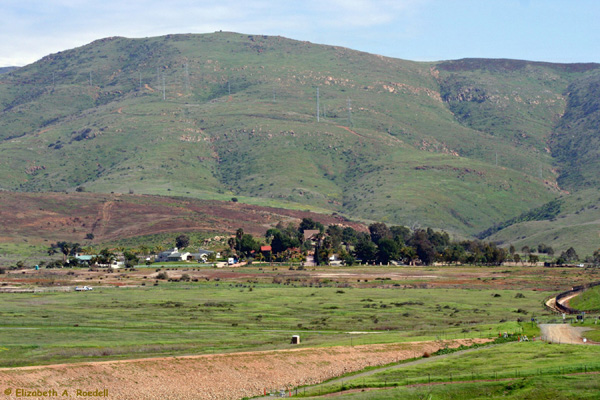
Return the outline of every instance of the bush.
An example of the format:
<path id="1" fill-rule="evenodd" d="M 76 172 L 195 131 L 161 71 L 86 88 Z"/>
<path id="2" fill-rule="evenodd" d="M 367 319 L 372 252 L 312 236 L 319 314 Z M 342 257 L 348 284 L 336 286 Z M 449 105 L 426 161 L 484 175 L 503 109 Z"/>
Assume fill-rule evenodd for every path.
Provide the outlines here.
<path id="1" fill-rule="evenodd" d="M 169 277 L 167 273 L 165 272 L 160 272 L 157 276 L 156 278 L 158 279 L 167 280 L 169 279 Z"/>

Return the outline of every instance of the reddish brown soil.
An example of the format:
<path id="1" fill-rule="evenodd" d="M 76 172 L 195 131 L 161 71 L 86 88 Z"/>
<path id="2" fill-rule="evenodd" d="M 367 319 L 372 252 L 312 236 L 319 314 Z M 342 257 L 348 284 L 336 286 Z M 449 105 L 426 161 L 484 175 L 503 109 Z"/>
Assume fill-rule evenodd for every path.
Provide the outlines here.
<path id="1" fill-rule="evenodd" d="M 381 365 L 434 352 L 446 344 L 452 347 L 471 343 L 470 339 L 445 342 L 425 342 L 320 348 L 180 357 L 176 357 L 59 365 L 0 369 L 0 380 L 5 388 L 24 388 L 30 390 L 55 390 L 60 393 L 67 389 L 72 398 L 76 389 L 86 390 L 107 389 L 110 399 L 126 399 L 130 400 L 145 399 L 234 399 L 260 395 L 267 391 L 289 389 L 299 385 L 314 384 L 345 373 L 362 369 L 368 366 Z M 8 399 L 16 398 L 13 393 Z M 477 342 L 487 341 L 482 339 Z"/>
<path id="2" fill-rule="evenodd" d="M 324 224 L 340 223 L 365 232 L 367 228 L 362 224 L 348 222 L 336 216 L 284 209 L 263 207 L 231 202 L 198 200 L 144 195 L 134 195 L 79 193 L 24 193 L 0 192 L 0 222 L 0 241 L 12 241 L 25 238 L 31 242 L 66 240 L 83 242 L 88 233 L 94 234 L 96 242 L 100 242 L 143 235 L 170 232 L 194 231 L 209 232 L 233 232 L 239 228 L 243 228 L 245 232 L 262 235 L 269 228 L 281 221 L 285 224 L 292 222 L 297 224 L 303 217 L 311 218 Z"/>

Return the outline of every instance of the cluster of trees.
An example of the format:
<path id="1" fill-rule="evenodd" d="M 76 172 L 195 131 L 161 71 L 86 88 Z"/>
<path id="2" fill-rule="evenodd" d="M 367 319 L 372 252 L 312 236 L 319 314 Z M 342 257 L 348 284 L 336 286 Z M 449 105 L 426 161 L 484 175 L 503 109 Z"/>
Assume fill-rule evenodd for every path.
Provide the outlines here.
<path id="1" fill-rule="evenodd" d="M 500 265 L 506 261 L 537 263 L 540 259 L 539 254 L 546 254 L 551 257 L 555 254 L 553 247 L 541 244 L 533 248 L 524 245 L 520 255 L 512 245 L 508 250 L 499 247 L 494 243 L 475 240 L 452 241 L 447 233 L 429 228 L 412 230 L 404 226 L 388 226 L 383 223 L 374 223 L 368 226 L 368 232 L 360 232 L 350 227 L 342 227 L 338 225 L 325 226 L 309 218 L 304 218 L 298 227 L 292 224 L 285 226 L 281 223 L 267 231 L 264 240 L 272 247 L 272 257 L 273 261 L 302 260 L 306 258 L 293 258 L 314 250 L 314 259 L 317 264 L 328 263 L 330 255 L 335 254 L 347 265 L 353 265 L 358 259 L 363 263 L 377 263 L 387 264 L 391 262 L 429 265 L 435 262 L 451 264 Z M 260 241 L 240 229 L 230 241 L 229 253 L 245 258 L 264 258 L 259 251 Z M 573 263 L 580 258 L 572 247 L 556 258 L 555 263 L 559 265 Z M 304 230 L 319 230 L 318 234 L 314 235 L 311 240 L 304 240 Z M 600 264 L 600 249 L 594 253 L 594 258 L 591 263 Z"/>
<path id="2" fill-rule="evenodd" d="M 388 226 L 382 222 L 369 225 L 369 232 L 360 232 L 350 227 L 342 227 L 338 225 L 325 226 L 309 218 L 304 218 L 298 227 L 292 224 L 285 226 L 281 223 L 267 231 L 264 239 L 272 248 L 271 256 L 274 261 L 285 261 L 314 250 L 314 261 L 318 264 L 328 263 L 331 255 L 336 254 L 347 265 L 352 265 L 358 260 L 364 263 L 380 263 L 387 264 L 392 261 L 408 264 L 419 262 L 428 265 L 436 261 L 451 263 L 466 263 L 492 265 L 500 265 L 506 258 L 507 252 L 492 243 L 473 241 L 452 242 L 446 232 L 435 231 L 431 228 L 412 231 L 404 226 Z M 235 238 L 229 239 L 229 249 L 225 250 L 226 255 L 235 254 L 243 258 L 260 258 L 264 256 L 259 252 L 260 241 L 238 229 Z M 303 234 L 307 230 L 319 231 L 309 239 Z"/>
<path id="3" fill-rule="evenodd" d="M 452 241 L 447 233 L 429 228 L 412 230 L 404 226 L 388 226 L 383 223 L 374 223 L 368 226 L 368 232 L 357 231 L 351 227 L 332 225 L 326 227 L 322 224 L 309 218 L 304 218 L 298 226 L 291 224 L 284 226 L 281 222 L 274 228 L 267 230 L 264 238 L 255 238 L 241 228 L 227 241 L 228 247 L 222 252 L 225 257 L 234 256 L 243 259 L 253 259 L 275 261 L 304 261 L 309 252 L 313 254 L 316 265 L 328 263 L 331 255 L 335 254 L 347 265 L 352 265 L 358 260 L 363 263 L 387 264 L 391 262 L 429 265 L 435 262 L 450 264 L 498 265 L 506 261 L 537 263 L 540 257 L 535 252 L 552 257 L 555 253 L 552 247 L 542 244 L 532 248 L 523 246 L 520 255 L 512 244 L 507 251 L 493 243 L 476 240 Z M 117 253 L 123 255 L 126 268 L 137 265 L 140 255 L 162 252 L 163 246 L 152 248 L 141 245 L 139 249 L 126 249 L 121 247 L 110 250 L 106 248 L 94 253 L 90 265 L 109 264 L 117 258 Z M 74 266 L 79 263 L 73 258 L 76 253 L 92 254 L 92 249 L 82 248 L 80 244 L 62 241 L 51 245 L 47 254 L 63 253 L 63 261 L 55 261 L 47 266 Z M 572 247 L 558 255 L 554 262 L 558 265 L 572 264 L 580 260 L 576 252 Z M 183 233 L 175 239 L 175 245 L 179 248 L 189 247 L 190 239 Z M 600 266 L 600 248 L 586 262 Z M 260 247 L 265 242 L 271 246 L 271 252 L 267 254 L 260 251 Z M 304 234 L 307 230 L 318 232 L 307 239 Z"/>
<path id="4" fill-rule="evenodd" d="M 355 247 L 355 256 L 364 262 L 387 263 L 391 261 L 396 261 L 406 264 L 412 264 L 418 262 L 425 265 L 429 265 L 436 261 L 451 264 L 460 263 L 490 265 L 499 265 L 506 260 L 507 253 L 504 249 L 498 248 L 494 243 L 467 240 L 456 242 L 451 241 L 449 235 L 445 232 L 435 231 L 431 228 L 411 230 L 403 226 L 394 226 L 388 227 L 382 223 L 374 223 L 369 226 L 369 234 L 359 234 L 359 239 Z"/>
<path id="5" fill-rule="evenodd" d="M 51 245 L 47 252 L 50 256 L 61 252 L 63 256 L 62 262 L 58 260 L 45 265 L 50 268 L 55 267 L 72 266 L 77 266 L 82 263 L 75 257 L 77 253 L 88 254 L 92 253 L 92 249 L 88 248 L 84 248 L 78 243 L 60 241 Z M 94 254 L 89 263 L 91 265 L 108 265 L 117 259 L 117 254 L 113 251 L 107 248 L 105 248 L 100 250 L 97 254 Z M 122 248 L 115 249 L 123 254 L 125 266 L 132 269 L 138 262 L 138 253 Z"/>

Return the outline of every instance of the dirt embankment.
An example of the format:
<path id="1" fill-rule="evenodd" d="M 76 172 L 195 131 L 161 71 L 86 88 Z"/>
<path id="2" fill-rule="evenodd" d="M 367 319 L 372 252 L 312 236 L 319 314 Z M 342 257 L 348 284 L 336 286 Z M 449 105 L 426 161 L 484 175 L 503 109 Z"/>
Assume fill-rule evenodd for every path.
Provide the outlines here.
<path id="1" fill-rule="evenodd" d="M 278 390 L 308 384 L 314 384 L 348 372 L 359 370 L 368 366 L 381 365 L 421 355 L 425 352 L 431 353 L 445 346 L 452 347 L 472 343 L 469 339 L 440 342 L 425 342 L 336 347 L 194 356 L 99 362 L 16 368 L 12 369 L 0 369 L 0 381 L 4 388 L 12 388 L 12 393 L 6 399 L 17 399 L 15 389 L 20 388 L 30 390 L 56 390 L 60 395 L 66 390 L 70 397 L 74 397 L 77 389 L 87 391 L 108 390 L 108 399 L 146 400 L 165 399 L 236 399 L 263 394 L 264 390 Z"/>

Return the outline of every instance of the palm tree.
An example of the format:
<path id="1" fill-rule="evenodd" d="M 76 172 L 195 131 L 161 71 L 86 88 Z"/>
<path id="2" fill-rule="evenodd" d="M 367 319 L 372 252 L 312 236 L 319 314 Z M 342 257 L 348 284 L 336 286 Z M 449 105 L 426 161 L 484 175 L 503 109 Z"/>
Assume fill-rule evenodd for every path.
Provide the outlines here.
<path id="1" fill-rule="evenodd" d="M 140 245 L 139 248 L 139 255 L 140 253 L 143 257 L 144 256 L 148 255 L 149 251 L 149 250 L 148 246 L 144 245 Z"/>
<path id="2" fill-rule="evenodd" d="M 239 252 L 241 245 L 241 240 L 244 234 L 244 232 L 243 228 L 238 228 L 236 231 L 236 239 L 238 250 Z"/>
<path id="3" fill-rule="evenodd" d="M 62 253 L 63 253 L 63 263 L 65 263 L 67 259 L 67 256 L 71 253 L 72 247 L 71 243 L 65 242 L 58 242 L 57 245 Z"/>
<path id="4" fill-rule="evenodd" d="M 95 252 L 94 250 L 91 246 L 87 246 L 85 247 L 80 249 L 80 252 L 83 254 L 87 255 L 91 255 Z"/>

